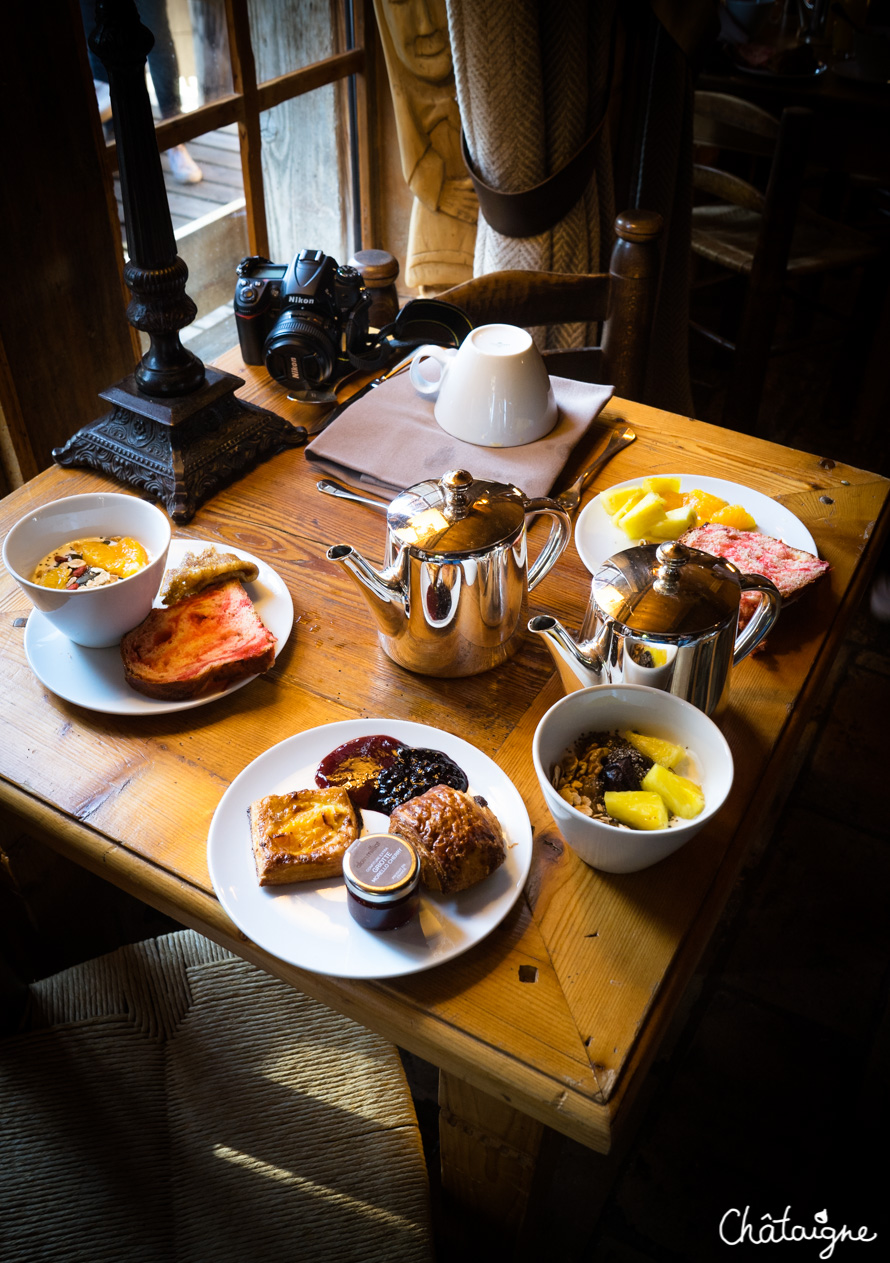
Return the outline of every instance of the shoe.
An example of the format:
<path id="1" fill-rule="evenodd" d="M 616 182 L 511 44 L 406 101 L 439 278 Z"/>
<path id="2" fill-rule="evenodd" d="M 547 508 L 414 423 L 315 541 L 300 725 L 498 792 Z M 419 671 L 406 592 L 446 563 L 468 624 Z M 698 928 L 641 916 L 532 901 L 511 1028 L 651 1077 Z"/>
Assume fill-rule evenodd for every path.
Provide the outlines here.
<path id="1" fill-rule="evenodd" d="M 186 184 L 192 184 L 200 182 L 203 178 L 203 173 L 201 169 L 188 152 L 185 145 L 181 144 L 168 150 L 167 155 L 174 179 L 178 182 Z"/>
<path id="2" fill-rule="evenodd" d="M 96 95 L 100 118 L 103 123 L 107 122 L 111 118 L 112 110 L 110 95 L 110 88 L 108 83 L 103 81 L 94 80 L 94 87 Z"/>

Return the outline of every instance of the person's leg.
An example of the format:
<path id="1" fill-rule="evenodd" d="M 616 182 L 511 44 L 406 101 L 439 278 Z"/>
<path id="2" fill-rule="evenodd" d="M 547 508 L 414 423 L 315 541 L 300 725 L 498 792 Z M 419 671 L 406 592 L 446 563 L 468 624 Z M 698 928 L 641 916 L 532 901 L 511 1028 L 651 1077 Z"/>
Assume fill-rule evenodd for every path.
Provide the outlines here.
<path id="1" fill-rule="evenodd" d="M 166 0 L 138 0 L 137 7 L 141 21 L 153 34 L 155 43 L 148 57 L 148 64 L 162 120 L 183 112 L 179 84 L 179 67 L 178 58 L 168 19 Z M 166 151 L 174 179 L 181 183 L 196 183 L 202 180 L 204 174 L 182 143 Z"/>
<path id="2" fill-rule="evenodd" d="M 179 67 L 178 58 L 168 19 L 166 0 L 137 0 L 137 7 L 141 21 L 151 32 L 154 37 L 154 45 L 148 56 L 148 65 L 162 118 L 169 118 L 181 112 L 181 100 L 179 84 Z"/>

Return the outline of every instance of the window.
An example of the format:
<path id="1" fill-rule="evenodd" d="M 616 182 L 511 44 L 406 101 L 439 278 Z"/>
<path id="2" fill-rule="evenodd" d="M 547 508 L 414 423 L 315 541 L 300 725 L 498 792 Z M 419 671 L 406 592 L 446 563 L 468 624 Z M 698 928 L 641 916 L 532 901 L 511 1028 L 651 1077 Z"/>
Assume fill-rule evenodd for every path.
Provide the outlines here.
<path id="1" fill-rule="evenodd" d="M 235 264 L 245 254 L 255 252 L 285 263 L 302 247 L 320 248 L 343 262 L 371 236 L 368 209 L 359 214 L 359 175 L 368 146 L 365 125 L 364 5 L 354 0 L 136 0 L 141 20 L 157 38 L 146 69 L 174 230 L 190 274 L 187 291 L 198 306 L 198 318 L 181 337 L 202 359 L 209 359 L 237 341 L 231 310 Z M 110 173 L 117 166 L 112 124 L 105 122 Z M 95 25 L 93 0 L 81 0 L 85 32 Z M 96 58 L 90 58 L 101 112 L 103 69 Z"/>

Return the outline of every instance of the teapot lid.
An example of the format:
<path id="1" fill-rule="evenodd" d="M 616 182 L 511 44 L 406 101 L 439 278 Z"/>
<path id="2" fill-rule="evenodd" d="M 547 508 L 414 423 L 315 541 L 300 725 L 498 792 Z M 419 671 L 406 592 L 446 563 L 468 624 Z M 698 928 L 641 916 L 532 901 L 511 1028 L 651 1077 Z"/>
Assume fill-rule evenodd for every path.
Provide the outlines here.
<path id="1" fill-rule="evenodd" d="M 592 583 L 592 597 L 599 609 L 612 620 L 636 632 L 683 636 L 702 633 L 725 624 L 738 613 L 740 598 L 740 570 L 730 562 L 674 541 L 631 548 L 610 558 L 595 574 Z"/>
<path id="2" fill-rule="evenodd" d="M 408 546 L 412 551 L 434 555 L 462 555 L 483 552 L 511 539 L 518 533 L 525 521 L 525 504 L 523 493 L 516 487 L 501 483 L 476 480 L 466 470 L 450 470 L 438 481 L 428 480 L 419 483 L 398 495 L 389 506 L 387 518 L 391 538 L 395 547 Z"/>

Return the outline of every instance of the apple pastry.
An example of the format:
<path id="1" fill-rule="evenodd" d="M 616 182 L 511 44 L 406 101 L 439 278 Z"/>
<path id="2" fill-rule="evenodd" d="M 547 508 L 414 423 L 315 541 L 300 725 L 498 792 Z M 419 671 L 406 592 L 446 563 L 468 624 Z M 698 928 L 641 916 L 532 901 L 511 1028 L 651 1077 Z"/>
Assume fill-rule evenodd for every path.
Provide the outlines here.
<path id="1" fill-rule="evenodd" d="M 358 817 L 345 789 L 338 787 L 296 790 L 282 795 L 270 795 L 252 803 L 248 810 L 257 876 L 261 886 L 319 879 L 341 875 L 344 852 L 360 834 Z"/>

